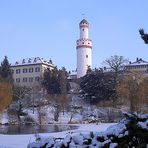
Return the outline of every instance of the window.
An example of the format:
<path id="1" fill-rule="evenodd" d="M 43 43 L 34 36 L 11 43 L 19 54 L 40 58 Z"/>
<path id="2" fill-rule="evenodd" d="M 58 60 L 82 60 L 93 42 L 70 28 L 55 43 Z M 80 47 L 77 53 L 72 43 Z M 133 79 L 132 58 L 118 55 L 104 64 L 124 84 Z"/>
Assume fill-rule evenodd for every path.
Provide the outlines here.
<path id="1" fill-rule="evenodd" d="M 16 78 L 16 83 L 19 83 L 20 82 L 20 78 Z"/>
<path id="2" fill-rule="evenodd" d="M 35 81 L 39 81 L 40 79 L 40 77 L 38 75 L 36 78 L 35 76 Z"/>
<path id="3" fill-rule="evenodd" d="M 27 78 L 25 76 L 23 79 L 23 82 L 27 82 Z"/>
<path id="4" fill-rule="evenodd" d="M 11 69 L 11 72 L 14 73 L 14 71 L 15 70 Z"/>
<path id="5" fill-rule="evenodd" d="M 19 74 L 20 73 L 20 69 L 16 69 L 16 74 Z"/>
<path id="6" fill-rule="evenodd" d="M 29 68 L 29 73 L 32 73 L 33 72 L 33 68 Z"/>
<path id="7" fill-rule="evenodd" d="M 35 72 L 40 72 L 40 67 L 36 67 L 35 70 Z"/>
<path id="8" fill-rule="evenodd" d="M 23 73 L 27 73 L 27 68 L 24 68 L 23 71 Z"/>
<path id="9" fill-rule="evenodd" d="M 33 77 L 29 77 L 29 82 L 33 82 Z"/>
<path id="10" fill-rule="evenodd" d="M 88 58 L 88 55 L 86 55 L 86 58 Z"/>

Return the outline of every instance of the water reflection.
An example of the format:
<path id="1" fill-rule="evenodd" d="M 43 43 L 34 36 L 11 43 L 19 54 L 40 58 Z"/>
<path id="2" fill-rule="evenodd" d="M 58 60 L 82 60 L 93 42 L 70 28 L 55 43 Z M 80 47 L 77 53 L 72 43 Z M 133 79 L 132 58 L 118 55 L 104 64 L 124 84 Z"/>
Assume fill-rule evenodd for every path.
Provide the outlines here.
<path id="1" fill-rule="evenodd" d="M 58 132 L 70 130 L 77 129 L 78 127 L 74 125 L 19 125 L 21 126 L 17 125 L 0 125 L 0 133 L 3 134 L 28 134 L 43 133 L 47 133 Z"/>

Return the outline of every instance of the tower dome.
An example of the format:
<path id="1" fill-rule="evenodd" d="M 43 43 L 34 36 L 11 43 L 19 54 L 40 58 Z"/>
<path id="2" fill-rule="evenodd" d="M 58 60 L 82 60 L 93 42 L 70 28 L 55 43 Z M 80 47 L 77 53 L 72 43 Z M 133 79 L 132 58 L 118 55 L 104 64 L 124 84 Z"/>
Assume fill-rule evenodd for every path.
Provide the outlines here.
<path id="1" fill-rule="evenodd" d="M 89 24 L 87 20 L 85 19 L 84 19 L 79 23 L 82 24 Z"/>
<path id="2" fill-rule="evenodd" d="M 89 24 L 87 20 L 85 19 L 83 19 L 79 24 L 80 28 L 83 27 L 89 27 Z"/>

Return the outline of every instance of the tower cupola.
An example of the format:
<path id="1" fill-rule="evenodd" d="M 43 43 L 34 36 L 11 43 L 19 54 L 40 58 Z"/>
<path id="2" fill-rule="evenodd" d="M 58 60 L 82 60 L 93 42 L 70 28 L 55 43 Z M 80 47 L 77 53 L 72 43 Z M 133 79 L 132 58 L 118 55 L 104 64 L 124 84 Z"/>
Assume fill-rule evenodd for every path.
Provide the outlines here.
<path id="1" fill-rule="evenodd" d="M 82 27 L 87 27 L 88 29 L 89 25 L 89 24 L 87 20 L 85 19 L 83 19 L 79 24 L 80 29 Z"/>

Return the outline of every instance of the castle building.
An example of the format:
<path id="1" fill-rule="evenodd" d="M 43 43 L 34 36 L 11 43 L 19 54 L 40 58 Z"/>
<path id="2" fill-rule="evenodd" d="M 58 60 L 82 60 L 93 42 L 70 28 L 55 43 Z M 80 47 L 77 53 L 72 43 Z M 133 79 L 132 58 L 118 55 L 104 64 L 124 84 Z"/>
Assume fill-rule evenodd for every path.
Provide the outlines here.
<path id="1" fill-rule="evenodd" d="M 87 69 L 92 67 L 92 42 L 89 38 L 89 24 L 86 19 L 84 19 L 79 23 L 80 35 L 80 40 L 79 38 L 76 42 L 77 56 L 77 78 L 79 78 L 83 76 L 87 73 Z"/>
<path id="2" fill-rule="evenodd" d="M 142 58 L 137 58 L 135 62 L 130 62 L 129 64 L 125 65 L 125 69 L 129 71 L 133 71 L 142 72 L 145 77 L 148 77 L 148 62 L 143 60 Z"/>
<path id="3" fill-rule="evenodd" d="M 55 68 L 54 67 L 54 65 L 53 65 L 51 60 L 47 61 L 42 58 L 36 57 L 34 58 L 30 58 L 24 59 L 18 62 L 15 62 L 15 64 L 12 64 L 11 67 L 13 73 L 13 77 L 14 83 L 15 85 L 24 86 L 35 87 L 39 87 L 40 85 L 41 80 L 43 76 L 44 71 L 48 68 L 51 69 Z"/>

